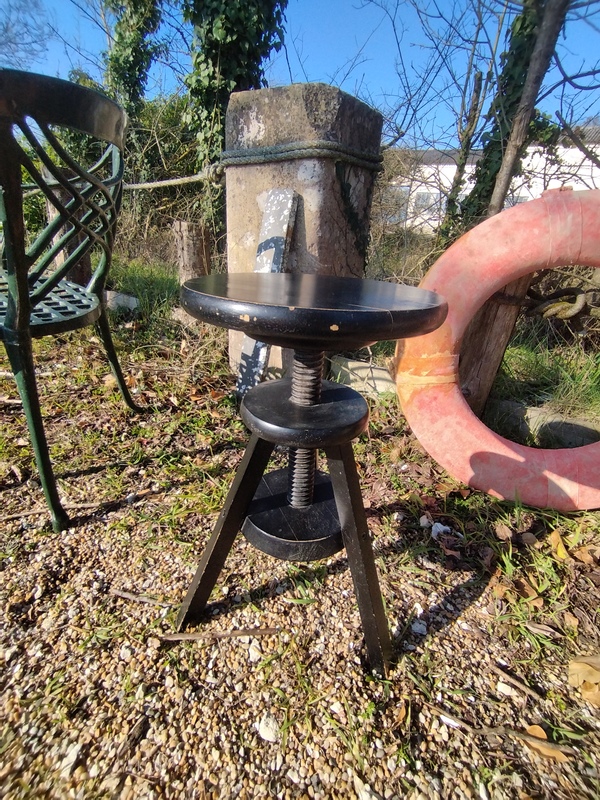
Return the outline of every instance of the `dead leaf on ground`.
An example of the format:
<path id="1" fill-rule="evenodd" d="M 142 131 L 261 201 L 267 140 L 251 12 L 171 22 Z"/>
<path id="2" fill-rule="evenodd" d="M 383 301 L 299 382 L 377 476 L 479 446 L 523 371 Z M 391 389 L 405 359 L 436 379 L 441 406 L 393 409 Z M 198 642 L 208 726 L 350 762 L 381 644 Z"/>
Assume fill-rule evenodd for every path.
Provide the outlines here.
<path id="1" fill-rule="evenodd" d="M 544 604 L 543 598 L 539 596 L 537 591 L 529 582 L 524 579 L 515 579 L 513 582 L 514 587 L 521 598 L 526 599 L 534 608 L 541 608 Z"/>
<path id="2" fill-rule="evenodd" d="M 569 662 L 569 672 L 568 679 L 569 685 L 576 687 L 581 686 L 585 682 L 600 684 L 600 655 L 592 655 L 590 656 L 581 656 Z"/>
<path id="3" fill-rule="evenodd" d="M 515 597 L 510 590 L 510 586 L 497 578 L 498 577 L 494 577 L 490 583 L 494 597 L 497 599 L 502 599 L 508 594 L 510 599 L 515 599 Z"/>
<path id="4" fill-rule="evenodd" d="M 14 475 L 17 480 L 17 481 L 21 482 L 23 479 L 23 474 L 21 470 L 17 465 L 11 464 L 9 469 L 12 474 Z"/>
<path id="5" fill-rule="evenodd" d="M 563 618 L 565 626 L 574 630 L 577 631 L 579 623 L 578 619 L 575 615 L 570 613 L 569 611 L 564 611 Z"/>
<path id="6" fill-rule="evenodd" d="M 460 541 L 454 537 L 448 536 L 440 536 L 438 539 L 438 543 L 446 556 L 451 556 L 459 559 L 461 555 L 459 551 L 455 548 L 460 545 Z"/>
<path id="7" fill-rule="evenodd" d="M 571 551 L 571 556 L 578 561 L 589 565 L 593 566 L 596 562 L 595 556 L 596 548 L 591 545 L 587 545 L 576 549 Z"/>
<path id="8" fill-rule="evenodd" d="M 399 726 L 403 723 L 407 715 L 407 704 L 403 698 L 396 706 L 395 719 L 395 724 Z"/>
<path id="9" fill-rule="evenodd" d="M 504 523 L 500 522 L 496 522 L 494 526 L 495 533 L 498 539 L 504 541 L 508 541 L 512 539 L 513 533 L 510 527 Z"/>
<path id="10" fill-rule="evenodd" d="M 569 685 L 580 688 L 582 698 L 596 707 L 600 707 L 600 655 L 595 656 L 582 657 L 570 661 L 568 679 Z"/>
<path id="11" fill-rule="evenodd" d="M 585 681 L 580 688 L 582 698 L 596 707 L 600 708 L 600 684 L 597 684 Z"/>
<path id="12" fill-rule="evenodd" d="M 556 528 L 548 537 L 551 547 L 554 553 L 559 560 L 566 560 L 570 557 L 563 542 L 559 531 Z"/>
<path id="13" fill-rule="evenodd" d="M 523 544 L 530 547 L 538 547 L 540 543 L 536 536 L 532 532 L 526 531 L 521 534 L 520 538 Z"/>
<path id="14" fill-rule="evenodd" d="M 524 627 L 534 634 L 547 636 L 548 638 L 555 639 L 564 638 L 564 635 L 555 629 L 547 625 L 533 622 L 525 622 Z"/>
<path id="15" fill-rule="evenodd" d="M 540 743 L 529 740 L 525 741 L 526 746 L 538 754 L 545 758 L 554 760 L 560 762 L 564 762 L 569 761 L 569 756 L 561 751 L 552 747 L 547 744 L 547 735 L 541 726 L 537 725 L 531 725 L 526 728 L 526 732 L 532 737 L 538 738 Z"/>
<path id="16" fill-rule="evenodd" d="M 492 566 L 495 556 L 494 550 L 490 547 L 483 547 L 480 552 L 480 558 L 482 562 L 486 569 L 491 570 Z"/>
<path id="17" fill-rule="evenodd" d="M 586 576 L 597 586 L 600 586 L 600 570 L 595 570 L 591 572 Z"/>

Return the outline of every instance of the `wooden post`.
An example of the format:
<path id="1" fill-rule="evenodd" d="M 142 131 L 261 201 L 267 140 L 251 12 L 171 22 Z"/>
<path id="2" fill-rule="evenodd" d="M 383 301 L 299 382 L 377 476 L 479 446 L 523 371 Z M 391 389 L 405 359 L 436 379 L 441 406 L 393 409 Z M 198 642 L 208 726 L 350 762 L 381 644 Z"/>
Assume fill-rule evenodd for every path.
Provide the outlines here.
<path id="1" fill-rule="evenodd" d="M 461 344 L 460 364 L 459 368 L 461 388 L 466 401 L 478 417 L 483 413 L 493 382 L 502 362 L 505 351 L 515 326 L 524 299 L 532 279 L 532 275 L 527 275 L 506 286 L 483 305 L 468 325 Z"/>
<path id="2" fill-rule="evenodd" d="M 172 228 L 176 244 L 177 261 L 180 284 L 195 277 L 210 274 L 211 252 L 210 236 L 208 232 L 202 225 L 181 220 L 174 220 Z"/>
<path id="3" fill-rule="evenodd" d="M 71 268 L 66 275 L 66 279 L 85 287 L 90 281 L 92 276 L 91 257 L 89 250 Z M 64 263 L 66 256 L 74 251 L 80 245 L 83 236 L 79 234 L 65 247 L 66 252 L 62 249 L 54 259 L 54 263 L 57 267 Z M 46 199 L 46 215 L 49 223 L 60 214 L 47 197 Z M 62 203 L 66 203 L 71 198 L 70 194 L 59 186 L 52 186 L 53 190 L 58 198 Z M 74 173 L 70 169 L 62 168 L 61 173 L 67 178 L 74 177 Z M 54 237 L 54 242 L 58 241 L 65 232 L 64 226 Z M 52 177 L 48 171 L 43 169 L 44 177 L 48 180 L 52 180 Z"/>

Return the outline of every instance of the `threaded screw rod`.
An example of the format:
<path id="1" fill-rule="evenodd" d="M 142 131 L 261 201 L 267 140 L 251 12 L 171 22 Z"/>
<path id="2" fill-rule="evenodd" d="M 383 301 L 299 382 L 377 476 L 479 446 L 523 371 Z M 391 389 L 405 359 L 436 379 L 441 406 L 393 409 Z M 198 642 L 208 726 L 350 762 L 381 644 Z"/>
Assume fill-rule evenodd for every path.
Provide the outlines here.
<path id="1" fill-rule="evenodd" d="M 294 350 L 292 373 L 291 402 L 304 407 L 315 405 L 320 402 L 324 357 L 324 351 L 300 350 Z M 290 505 L 295 508 L 304 508 L 312 505 L 316 467 L 316 449 L 290 448 L 289 455 L 288 484 L 288 493 L 287 498 Z"/>

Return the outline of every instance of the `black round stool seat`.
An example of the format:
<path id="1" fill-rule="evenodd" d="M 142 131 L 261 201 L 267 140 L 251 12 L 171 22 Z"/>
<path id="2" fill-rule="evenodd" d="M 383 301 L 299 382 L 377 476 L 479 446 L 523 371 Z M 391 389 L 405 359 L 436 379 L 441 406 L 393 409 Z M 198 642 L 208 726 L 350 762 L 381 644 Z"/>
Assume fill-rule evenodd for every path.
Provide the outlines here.
<path id="1" fill-rule="evenodd" d="M 260 384 L 246 394 L 241 405 L 241 417 L 249 429 L 264 439 L 278 445 L 299 448 L 321 448 L 350 442 L 364 431 L 368 425 L 369 413 L 366 401 L 359 393 L 349 387 L 323 380 L 320 401 L 317 405 L 301 406 L 290 400 L 292 382 L 289 378 Z"/>
<path id="2" fill-rule="evenodd" d="M 447 304 L 435 293 L 414 287 L 375 280 L 319 275 L 283 273 L 217 273 L 187 281 L 181 288 L 181 305 L 191 316 L 219 326 L 242 331 L 251 337 L 266 343 L 286 347 L 338 351 L 357 349 L 384 339 L 395 339 L 419 335 L 435 330 L 446 318 Z"/>

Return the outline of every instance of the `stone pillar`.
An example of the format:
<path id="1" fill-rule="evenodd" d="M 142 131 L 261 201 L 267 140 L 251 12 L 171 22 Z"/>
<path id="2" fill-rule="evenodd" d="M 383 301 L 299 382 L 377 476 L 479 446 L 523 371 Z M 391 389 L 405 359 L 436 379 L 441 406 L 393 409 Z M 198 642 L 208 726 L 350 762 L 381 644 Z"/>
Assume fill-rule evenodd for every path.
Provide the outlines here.
<path id="1" fill-rule="evenodd" d="M 300 196 L 287 271 L 363 277 L 368 242 L 370 205 L 380 157 L 382 118 L 379 112 L 335 87 L 322 84 L 295 84 L 284 87 L 235 93 L 231 95 L 226 117 L 226 145 L 227 247 L 228 271 L 249 272 L 255 269 L 256 253 L 264 206 L 269 189 L 291 188 Z"/>

